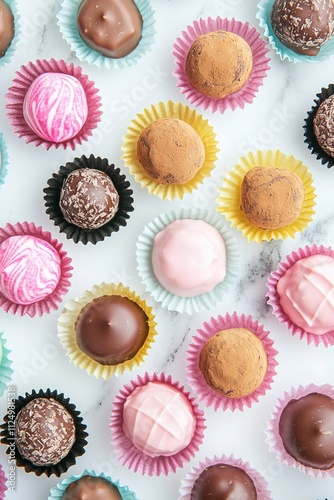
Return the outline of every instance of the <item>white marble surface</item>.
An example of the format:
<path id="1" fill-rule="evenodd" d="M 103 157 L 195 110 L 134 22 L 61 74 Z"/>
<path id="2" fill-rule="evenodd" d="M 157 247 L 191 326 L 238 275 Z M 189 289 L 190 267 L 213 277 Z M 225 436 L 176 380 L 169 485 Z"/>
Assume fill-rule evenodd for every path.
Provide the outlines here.
<path id="1" fill-rule="evenodd" d="M 176 87 L 173 69 L 172 44 L 187 24 L 200 17 L 234 17 L 258 27 L 256 16 L 256 0 L 151 0 L 156 13 L 156 42 L 152 49 L 136 66 L 122 71 L 104 71 L 85 64 L 80 64 L 100 90 L 103 102 L 103 119 L 92 138 L 74 152 L 40 148 L 26 144 L 14 134 L 5 116 L 4 97 L 20 65 L 39 58 L 61 58 L 79 65 L 57 28 L 56 16 L 61 0 L 17 0 L 22 30 L 20 41 L 12 61 L 0 69 L 0 130 L 6 139 L 10 161 L 5 183 L 0 189 L 0 224 L 33 221 L 57 237 L 72 258 L 74 267 L 71 288 L 57 311 L 41 318 L 23 318 L 0 312 L 0 328 L 5 334 L 15 370 L 12 383 L 18 395 L 48 387 L 65 393 L 82 413 L 89 435 L 86 452 L 66 474 L 79 474 L 86 468 L 107 473 L 135 491 L 140 500 L 177 500 L 181 479 L 190 467 L 206 456 L 233 454 L 261 472 L 267 480 L 274 500 L 334 500 L 334 479 L 315 479 L 278 463 L 265 442 L 265 427 L 277 398 L 292 386 L 331 383 L 334 379 L 333 348 L 314 347 L 294 336 L 274 318 L 265 298 L 267 277 L 278 261 L 295 248 L 310 243 L 332 245 L 334 237 L 334 210 L 332 188 L 334 169 L 328 171 L 310 153 L 303 141 L 303 121 L 317 91 L 332 82 L 333 59 L 323 63 L 306 65 L 281 62 L 273 50 L 269 51 L 271 68 L 253 104 L 223 115 L 200 111 L 216 129 L 221 148 L 215 170 L 198 191 L 185 197 L 183 202 L 163 202 L 147 193 L 125 172 L 134 190 L 135 208 L 126 228 L 96 246 L 76 245 L 59 233 L 45 213 L 42 191 L 52 173 L 75 156 L 92 153 L 107 158 L 122 168 L 121 153 L 122 137 L 131 118 L 146 106 L 169 99 L 186 102 Z M 312 173 L 317 193 L 316 214 L 308 229 L 294 239 L 261 244 L 247 242 L 237 230 L 233 230 L 241 252 L 240 272 L 237 282 L 223 301 L 211 310 L 190 316 L 165 312 L 146 294 L 137 275 L 134 254 L 136 240 L 145 223 L 164 211 L 184 206 L 214 209 L 219 185 L 227 170 L 249 149 L 279 149 L 304 161 Z M 279 352 L 277 373 L 271 390 L 249 409 L 232 413 L 203 408 L 208 423 L 203 445 L 190 463 L 167 477 L 149 478 L 128 470 L 117 462 L 111 446 L 108 425 L 113 398 L 124 383 L 146 370 L 169 373 L 189 389 L 185 374 L 186 351 L 192 336 L 205 319 L 234 310 L 251 315 L 269 330 Z M 71 364 L 59 343 L 56 332 L 57 319 L 64 303 L 101 281 L 121 281 L 141 294 L 153 305 L 158 323 L 158 337 L 145 362 L 131 373 L 107 381 L 97 380 Z M 38 477 L 16 469 L 16 491 L 8 491 L 6 498 L 21 500 L 45 500 L 50 490 L 60 479 Z M 5 446 L 0 445 L 0 463 L 8 470 Z M 0 415 L 6 414 L 6 394 L 0 400 Z"/>

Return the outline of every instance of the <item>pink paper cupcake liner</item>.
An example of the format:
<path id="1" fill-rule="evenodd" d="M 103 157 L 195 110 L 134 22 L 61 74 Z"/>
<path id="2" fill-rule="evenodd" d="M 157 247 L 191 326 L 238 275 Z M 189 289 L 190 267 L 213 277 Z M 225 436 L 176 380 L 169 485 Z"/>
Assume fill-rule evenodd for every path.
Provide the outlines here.
<path id="1" fill-rule="evenodd" d="M 173 74 L 177 79 L 177 86 L 191 104 L 216 112 L 224 113 L 229 108 L 234 111 L 238 106 L 243 109 L 246 103 L 252 103 L 269 69 L 269 57 L 267 57 L 268 49 L 265 42 L 258 31 L 247 22 L 243 23 L 234 19 L 229 20 L 225 18 L 218 17 L 214 19 L 210 17 L 207 19 L 200 18 L 187 27 L 176 40 L 173 47 L 173 55 L 175 58 L 175 68 Z M 186 71 L 186 59 L 190 48 L 194 42 L 200 35 L 218 30 L 229 31 L 242 37 L 249 45 L 251 49 L 253 58 L 253 70 L 247 82 L 241 90 L 223 98 L 211 98 L 199 93 L 190 83 Z"/>
<path id="2" fill-rule="evenodd" d="M 277 352 L 274 348 L 268 332 L 258 322 L 253 320 L 251 316 L 239 315 L 235 312 L 231 315 L 227 313 L 224 317 L 220 316 L 213 318 L 203 324 L 202 328 L 197 330 L 197 335 L 194 336 L 187 352 L 187 364 L 186 369 L 188 381 L 193 390 L 196 394 L 199 401 L 204 403 L 208 407 L 212 406 L 215 411 L 219 409 L 225 410 L 229 409 L 233 411 L 237 409 L 242 411 L 244 406 L 250 407 L 254 403 L 258 401 L 259 397 L 265 394 L 270 388 L 276 373 L 277 362 L 275 358 Z M 229 398 L 217 392 L 208 385 L 199 367 L 200 353 L 206 342 L 214 335 L 220 331 L 232 328 L 244 328 L 249 330 L 256 334 L 262 342 L 267 354 L 268 362 L 267 372 L 260 386 L 252 393 L 246 396 L 239 398 Z"/>
<path id="3" fill-rule="evenodd" d="M 187 473 L 186 477 L 181 480 L 180 495 L 178 500 L 191 500 L 191 492 L 194 483 L 205 468 L 209 467 L 216 464 L 225 464 L 239 468 L 249 475 L 253 482 L 256 489 L 258 500 L 271 500 L 271 495 L 267 483 L 261 474 L 251 467 L 249 463 L 237 458 L 232 455 L 228 456 L 224 455 L 220 456 L 215 456 L 211 458 L 206 457 L 204 461 L 195 466 Z"/>
<path id="4" fill-rule="evenodd" d="M 177 468 L 182 467 L 185 462 L 189 462 L 198 450 L 203 440 L 205 425 L 205 418 L 202 410 L 200 410 L 195 402 L 179 383 L 172 381 L 171 375 L 159 374 L 150 375 L 146 372 L 143 376 L 138 376 L 136 380 L 131 381 L 123 387 L 115 398 L 113 403 L 110 424 L 112 443 L 119 460 L 122 464 L 135 471 L 152 476 L 167 475 L 172 472 L 175 472 Z M 153 458 L 143 453 L 132 444 L 132 443 L 125 435 L 122 428 L 123 416 L 123 407 L 126 400 L 136 387 L 147 384 L 149 382 L 159 382 L 171 385 L 181 391 L 188 399 L 191 404 L 196 421 L 196 425 L 193 437 L 189 445 L 178 453 L 172 456 L 161 456 Z"/>
<path id="5" fill-rule="evenodd" d="M 277 458 L 282 464 L 292 466 L 307 475 L 311 475 L 315 478 L 322 477 L 334 477 L 334 467 L 327 470 L 323 470 L 305 466 L 288 454 L 284 447 L 279 431 L 279 422 L 283 411 L 288 402 L 292 399 L 298 399 L 314 392 L 324 394 L 334 399 L 334 390 L 332 385 L 328 384 L 317 386 L 313 384 L 310 384 L 306 386 L 300 386 L 296 388 L 291 388 L 291 392 L 284 392 L 283 396 L 279 398 L 276 406 L 268 422 L 266 432 L 267 437 L 266 442 L 269 446 L 269 451 L 275 453 Z"/>
<path id="6" fill-rule="evenodd" d="M 274 314 L 280 323 L 285 323 L 287 327 L 292 333 L 294 335 L 298 334 L 301 339 L 306 339 L 308 344 L 313 343 L 317 346 L 322 343 L 327 347 L 334 344 L 334 327 L 332 331 L 322 335 L 317 335 L 307 332 L 302 328 L 293 323 L 281 307 L 277 290 L 277 284 L 279 280 L 292 265 L 299 260 L 310 256 L 320 254 L 329 256 L 334 258 L 334 250 L 330 247 L 318 246 L 314 244 L 311 246 L 306 246 L 297 250 L 286 256 L 286 260 L 280 263 L 278 269 L 270 274 L 267 284 L 268 290 L 266 295 L 268 298 L 268 304 L 272 306 Z"/>
<path id="7" fill-rule="evenodd" d="M 4 471 L 1 465 L 0 466 L 0 500 L 4 500 L 5 498 L 5 494 L 8 488 L 7 487 L 6 482 L 7 484 L 7 479 Z"/>
<path id="8" fill-rule="evenodd" d="M 20 235 L 30 235 L 44 240 L 52 246 L 57 251 L 60 258 L 60 262 L 61 272 L 59 281 L 54 291 L 44 299 L 34 303 L 24 305 L 13 303 L 0 292 L 0 307 L 7 313 L 17 314 L 21 316 L 26 315 L 32 317 L 50 313 L 50 311 L 58 309 L 59 303 L 62 299 L 62 295 L 66 294 L 70 286 L 70 278 L 72 275 L 71 270 L 73 269 L 71 264 L 72 260 L 63 249 L 63 245 L 53 238 L 50 232 L 44 231 L 41 226 L 37 226 L 33 223 L 24 222 L 13 225 L 9 223 L 4 227 L 0 229 L 0 243 L 10 237 Z"/>
<path id="9" fill-rule="evenodd" d="M 87 140 L 97 126 L 102 114 L 101 105 L 101 98 L 98 94 L 98 90 L 93 82 L 88 79 L 88 76 L 83 74 L 81 67 L 76 66 L 72 63 L 68 65 L 64 60 L 59 60 L 52 59 L 48 60 L 36 60 L 34 63 L 30 62 L 26 65 L 22 65 L 19 71 L 16 72 L 16 77 L 13 81 L 13 86 L 10 87 L 6 95 L 7 105 L 6 103 L 7 117 L 14 131 L 19 137 L 23 137 L 26 143 L 33 142 L 36 147 L 42 145 L 48 150 L 52 147 L 65 149 L 70 147 L 73 151 L 77 145 Z M 29 127 L 24 118 L 23 113 L 23 102 L 26 93 L 33 81 L 40 75 L 47 72 L 56 73 L 63 73 L 74 77 L 80 82 L 84 89 L 86 96 L 88 108 L 88 113 L 87 120 L 78 134 L 71 139 L 58 143 L 47 141 L 39 136 Z"/>

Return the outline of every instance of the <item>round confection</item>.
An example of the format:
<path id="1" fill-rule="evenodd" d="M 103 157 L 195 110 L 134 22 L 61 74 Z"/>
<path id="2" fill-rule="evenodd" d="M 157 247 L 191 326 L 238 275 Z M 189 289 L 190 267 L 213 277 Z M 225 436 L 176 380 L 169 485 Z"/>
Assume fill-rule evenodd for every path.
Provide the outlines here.
<path id="1" fill-rule="evenodd" d="M 156 278 L 163 287 L 171 293 L 185 297 L 192 297 L 209 292 L 224 279 L 226 272 L 226 249 L 224 241 L 218 230 L 203 220 L 182 219 L 173 221 L 155 236 L 152 251 L 152 266 Z"/>
<path id="2" fill-rule="evenodd" d="M 7 50 L 11 43 L 14 36 L 14 17 L 12 12 L 8 5 L 4 0 L 0 0 L 0 58 L 4 56 Z"/>
<path id="3" fill-rule="evenodd" d="M 109 481 L 101 477 L 86 475 L 77 480 L 72 482 L 66 489 L 62 498 L 62 500 L 122 500 L 122 497 L 117 487 Z"/>
<path id="4" fill-rule="evenodd" d="M 317 141 L 319 145 L 329 156 L 334 157 L 334 96 L 333 94 L 321 103 L 317 111 L 313 121 L 313 125 L 314 131 Z"/>
<path id="5" fill-rule="evenodd" d="M 334 400 L 330 397 L 324 394 L 314 392 L 298 399 L 293 399 L 289 401 L 283 410 L 279 422 L 279 433 L 281 437 L 283 445 L 289 455 L 305 466 L 323 470 L 331 469 L 334 465 Z"/>
<path id="6" fill-rule="evenodd" d="M 279 298 L 280 305 L 290 321 L 307 332 L 316 335 L 321 335 L 334 331 L 333 317 L 334 311 L 334 258 L 326 255 L 317 254 L 299 260 L 290 267 L 279 280 L 276 287 Z"/>
<path id="7" fill-rule="evenodd" d="M 149 382 L 145 385 L 136 387 L 132 393 L 126 399 L 123 410 L 123 430 L 127 438 L 142 452 L 150 457 L 171 456 L 176 454 L 188 446 L 194 434 L 196 423 L 191 404 L 186 396 L 178 389 L 170 385 L 159 382 Z"/>
<path id="8" fill-rule="evenodd" d="M 304 187 L 300 177 L 296 174 L 287 170 L 271 167 L 254 167 L 247 172 L 242 182 L 241 189 L 241 208 L 250 223 L 254 226 L 262 229 L 273 230 L 284 227 L 296 221 L 300 215 L 303 206 L 304 198 Z"/>
<path id="9" fill-rule="evenodd" d="M 183 184 L 191 180 L 202 166 L 205 159 L 205 151 L 203 143 L 200 137 L 194 128 L 186 122 L 182 120 L 174 118 L 157 119 L 142 131 L 137 143 L 137 156 L 140 163 L 147 174 L 161 184 Z"/>
<path id="10" fill-rule="evenodd" d="M 84 307 L 80 312 L 76 321 L 75 327 L 77 343 L 80 349 L 84 352 L 91 358 L 103 365 L 116 365 L 124 362 L 134 357 L 146 341 L 149 329 L 147 315 L 137 303 L 125 297 L 114 295 L 107 295 L 95 299 Z"/>
<path id="11" fill-rule="evenodd" d="M 37 466 L 50 466 L 59 463 L 62 459 L 68 455 L 75 441 L 75 425 L 71 415 L 62 404 L 55 400 L 41 397 L 34 399 L 21 409 L 16 416 L 15 437 L 18 450 L 22 457 L 28 460 L 33 464 Z"/>
<path id="12" fill-rule="evenodd" d="M 310 56 L 314 56 L 318 54 L 320 48 L 330 39 L 334 32 L 334 4 L 328 0 L 275 0 L 272 7 L 271 14 L 271 25 L 276 35 L 281 42 L 296 53 Z"/>
<path id="13" fill-rule="evenodd" d="M 266 374 L 268 364 L 266 352 L 262 342 L 254 332 L 244 328 L 234 328 L 223 330 L 218 332 L 209 339 L 203 347 L 200 354 L 199 367 L 208 385 L 217 392 L 229 398 L 240 398 L 249 395 L 259 388 Z"/>
<path id="14" fill-rule="evenodd" d="M 79 80 L 73 76 L 61 73 L 45 73 L 36 77 L 31 84 L 26 93 L 23 103 L 23 115 L 27 124 L 36 135 L 45 140 L 56 143 L 60 143 L 71 139 L 77 135 L 81 130 L 86 121 L 88 114 L 88 106 L 85 91 Z"/>
<path id="15" fill-rule="evenodd" d="M 250 47 L 246 41 L 240 36 L 231 32 L 227 32 L 222 30 L 201 34 L 193 43 L 188 52 L 186 62 L 186 71 L 190 84 L 200 93 L 212 98 L 221 98 L 234 93 L 242 89 L 248 80 L 251 74 L 253 66 L 252 52 Z"/>
<path id="16" fill-rule="evenodd" d="M 99 228 L 111 220 L 115 215 L 118 209 L 119 203 L 119 196 L 112 181 L 108 175 L 101 171 L 95 169 L 83 168 L 72 171 L 64 180 L 61 191 L 59 205 L 62 213 L 66 221 L 79 227 L 86 229 L 95 229 Z"/>
<path id="17" fill-rule="evenodd" d="M 218 463 L 205 468 L 194 483 L 191 491 L 190 500 L 201 500 L 205 499 L 216 500 L 257 500 L 257 493 L 253 481 L 247 473 L 238 467 L 222 463 Z"/>
<path id="18" fill-rule="evenodd" d="M 50 295 L 57 288 L 61 273 L 61 264 L 58 252 L 46 241 L 37 237 L 26 235 L 18 235 L 7 238 L 0 245 L 0 292 L 9 300 L 17 304 L 24 305 L 31 304 L 39 301 Z"/>
<path id="19" fill-rule="evenodd" d="M 77 14 L 77 25 L 80 36 L 89 47 L 109 58 L 121 58 L 131 53 L 137 46 L 142 36 L 142 27 L 143 23 L 141 15 L 134 1 L 130 0 L 83 0 L 80 5 Z"/>

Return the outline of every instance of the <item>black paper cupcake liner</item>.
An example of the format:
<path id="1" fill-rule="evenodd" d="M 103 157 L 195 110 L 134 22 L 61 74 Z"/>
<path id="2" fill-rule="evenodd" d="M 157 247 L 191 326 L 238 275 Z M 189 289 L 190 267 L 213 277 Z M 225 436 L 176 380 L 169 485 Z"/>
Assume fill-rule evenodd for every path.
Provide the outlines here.
<path id="1" fill-rule="evenodd" d="M 44 474 L 48 477 L 54 475 L 58 477 L 67 471 L 70 467 L 76 463 L 76 459 L 85 453 L 85 447 L 87 443 L 86 438 L 89 434 L 85 431 L 86 425 L 82 423 L 83 419 L 73 403 L 69 403 L 69 398 L 65 398 L 63 393 L 58 394 L 56 390 L 52 391 L 48 389 L 45 391 L 41 389 L 37 392 L 34 390 L 24 396 L 19 396 L 13 403 L 14 408 L 10 405 L 7 413 L 4 417 L 4 424 L 0 425 L 1 430 L 0 434 L 2 443 L 8 446 L 6 452 L 11 458 L 15 458 L 16 466 L 24 468 L 27 473 L 32 472 L 37 476 Z M 68 454 L 57 464 L 49 466 L 37 466 L 33 464 L 28 460 L 22 457 L 15 443 L 15 419 L 20 410 L 29 403 L 36 398 L 41 398 L 54 399 L 63 406 L 71 415 L 74 421 L 76 438 L 74 443 Z"/>
<path id="2" fill-rule="evenodd" d="M 316 98 L 314 100 L 315 105 L 310 110 L 303 126 L 304 130 L 304 142 L 306 143 L 312 154 L 316 155 L 317 160 L 320 160 L 322 164 L 327 166 L 328 169 L 334 166 L 334 158 L 326 153 L 319 145 L 314 131 L 313 122 L 319 107 L 321 103 L 334 94 L 334 84 L 330 84 L 327 88 L 323 87 L 320 93 L 316 94 Z"/>
<path id="3" fill-rule="evenodd" d="M 120 226 L 126 226 L 129 213 L 133 211 L 133 191 L 130 187 L 130 182 L 126 180 L 125 175 L 120 173 L 120 169 L 109 163 L 108 159 L 92 156 L 87 157 L 83 156 L 75 158 L 72 162 L 68 162 L 65 166 L 61 166 L 58 172 L 53 174 L 52 178 L 47 181 L 48 186 L 43 191 L 45 194 L 44 198 L 47 213 L 56 226 L 58 226 L 60 231 L 66 234 L 67 239 L 71 239 L 76 243 L 80 242 L 84 244 L 91 243 L 95 245 L 98 242 L 103 240 L 114 232 L 119 231 Z M 60 195 L 63 182 L 68 175 L 75 170 L 84 168 L 93 169 L 102 171 L 109 176 L 115 187 L 119 195 L 119 205 L 118 210 L 113 218 L 107 223 L 97 229 L 84 229 L 68 222 L 64 218 L 59 206 Z"/>

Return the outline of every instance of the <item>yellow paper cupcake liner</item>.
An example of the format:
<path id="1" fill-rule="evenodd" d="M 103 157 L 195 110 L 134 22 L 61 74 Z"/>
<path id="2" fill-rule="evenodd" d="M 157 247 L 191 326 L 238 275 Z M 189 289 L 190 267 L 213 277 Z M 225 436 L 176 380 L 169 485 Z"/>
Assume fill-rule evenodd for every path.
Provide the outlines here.
<path id="1" fill-rule="evenodd" d="M 194 110 L 185 105 L 170 100 L 165 103 L 161 102 L 148 108 L 145 108 L 143 112 L 136 115 L 131 122 L 123 139 L 123 143 L 122 147 L 123 153 L 122 159 L 135 179 L 143 188 L 147 188 L 149 193 L 157 196 L 163 200 L 166 199 L 172 200 L 176 198 L 182 199 L 185 193 L 190 193 L 209 176 L 214 166 L 217 158 L 218 146 L 218 142 L 213 127 L 209 125 L 208 120 L 204 118 Z M 142 131 L 156 120 L 164 118 L 176 118 L 185 121 L 194 128 L 202 140 L 205 150 L 205 159 L 202 166 L 191 180 L 186 183 L 177 185 L 165 185 L 157 182 L 147 174 L 139 162 L 137 156 L 137 142 Z"/>
<path id="2" fill-rule="evenodd" d="M 294 238 L 296 233 L 304 230 L 313 218 L 316 195 L 312 176 L 308 169 L 301 161 L 296 159 L 291 155 L 286 155 L 277 150 L 249 152 L 246 156 L 242 157 L 232 171 L 228 172 L 219 191 L 217 211 L 223 213 L 228 221 L 230 221 L 232 227 L 236 227 L 250 241 L 255 241 L 259 243 L 263 241 L 269 241 L 273 239 L 284 239 L 288 237 Z M 250 223 L 240 208 L 241 186 L 245 175 L 248 171 L 256 166 L 263 167 L 273 167 L 290 171 L 298 175 L 303 183 L 304 189 L 304 200 L 301 212 L 297 220 L 287 226 L 273 230 L 262 229 L 254 226 Z"/>
<path id="3" fill-rule="evenodd" d="M 72 300 L 66 305 L 58 321 L 58 336 L 60 341 L 71 361 L 76 366 L 86 371 L 89 375 L 93 375 L 98 379 L 103 378 L 107 380 L 113 375 L 120 375 L 127 370 L 131 370 L 142 363 L 150 348 L 156 334 L 156 323 L 152 308 L 134 292 L 121 283 L 117 284 L 109 283 L 101 283 L 100 285 L 96 285 L 89 291 L 85 291 L 83 295 Z M 95 299 L 106 295 L 117 295 L 128 298 L 139 305 L 148 317 L 148 323 L 149 329 L 146 341 L 133 358 L 117 365 L 103 365 L 86 355 L 79 347 L 76 340 L 75 324 L 81 310 L 89 303 Z"/>

